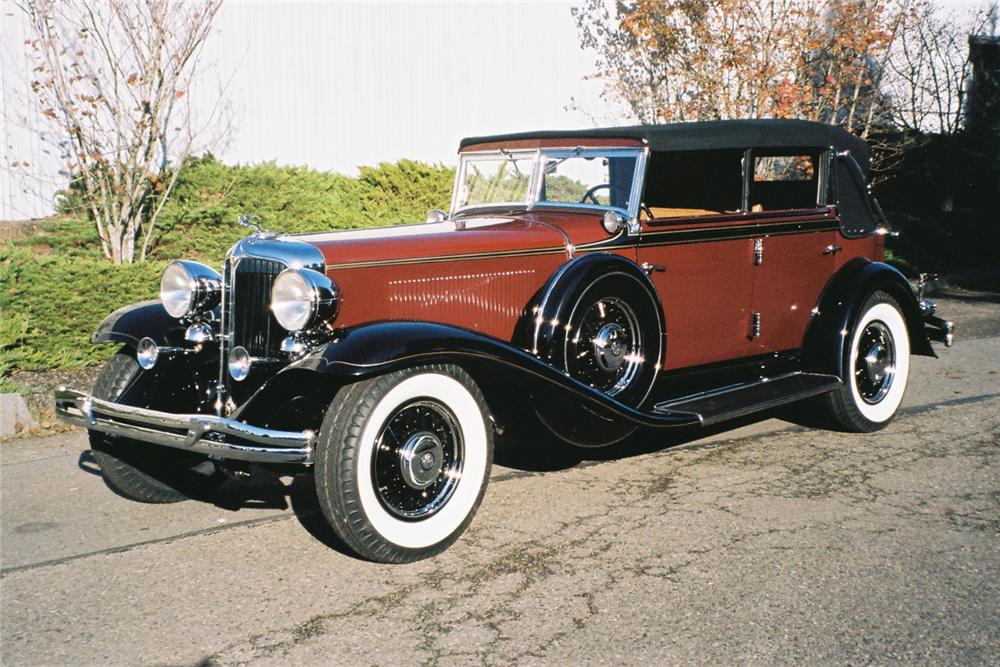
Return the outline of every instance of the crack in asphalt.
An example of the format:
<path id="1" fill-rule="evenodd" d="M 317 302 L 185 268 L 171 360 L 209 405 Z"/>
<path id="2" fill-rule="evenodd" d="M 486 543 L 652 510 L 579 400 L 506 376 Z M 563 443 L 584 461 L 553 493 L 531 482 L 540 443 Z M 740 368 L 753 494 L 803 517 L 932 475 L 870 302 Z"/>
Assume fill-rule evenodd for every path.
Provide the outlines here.
<path id="1" fill-rule="evenodd" d="M 69 556 L 0 569 L 0 579 L 20 572 L 61 565 L 86 558 L 126 552 L 151 545 L 166 544 L 198 536 L 214 534 L 232 529 L 248 527 L 313 516 L 318 510 L 297 514 L 287 514 L 243 520 L 169 536 L 112 547 Z M 698 460 L 703 461 L 720 451 L 745 442 L 752 442 L 781 435 L 789 435 L 815 430 L 806 426 L 790 425 L 749 436 L 736 437 L 704 443 L 696 441 L 667 446 L 663 449 L 647 452 L 643 455 L 653 458 L 676 455 L 682 453 L 707 453 Z M 1000 392 L 952 399 L 899 409 L 899 415 L 906 417 L 924 414 L 938 409 L 973 404 L 1000 398 Z M 545 476 L 564 471 L 515 471 L 498 474 L 489 481 L 491 485 L 531 477 Z M 623 460 L 618 458 L 581 461 L 565 470 L 582 470 Z M 810 468 L 817 468 L 821 461 L 810 461 L 802 470 L 792 471 L 799 475 L 807 473 Z M 846 435 L 828 431 L 833 435 Z"/>
<path id="2" fill-rule="evenodd" d="M 665 476 L 653 470 L 632 470 L 633 479 L 602 480 L 576 467 L 586 478 L 575 483 L 602 494 L 601 507 L 557 521 L 557 528 L 506 551 L 486 563 L 458 571 L 418 566 L 391 595 L 376 595 L 357 602 L 347 611 L 316 615 L 289 628 L 277 629 L 235 641 L 205 659 L 207 664 L 244 664 L 279 656 L 297 663 L 292 651 L 331 634 L 356 636 L 359 623 L 367 629 L 374 615 L 404 643 L 411 634 L 417 638 L 409 647 L 411 659 L 426 665 L 463 659 L 480 664 L 511 664 L 530 658 L 544 660 L 549 647 L 583 628 L 601 612 L 599 598 L 634 578 L 652 577 L 681 585 L 692 570 L 705 567 L 710 556 L 732 550 L 770 548 L 792 551 L 806 549 L 836 551 L 838 547 L 809 544 L 807 539 L 796 539 L 794 544 L 769 544 L 775 538 L 842 531 L 882 535 L 896 531 L 895 521 L 906 518 L 931 523 L 946 522 L 956 529 L 1000 531 L 1000 522 L 992 518 L 998 492 L 950 494 L 926 491 L 931 498 L 970 502 L 976 507 L 931 515 L 915 507 L 888 502 L 887 492 L 877 481 L 881 476 L 932 459 L 954 456 L 956 451 L 933 447 L 938 434 L 921 422 L 903 419 L 888 437 L 906 446 L 870 449 L 850 434 L 837 434 L 825 444 L 810 443 L 797 455 L 808 460 L 821 453 L 817 461 L 792 466 L 775 459 L 788 451 L 781 446 L 795 441 L 796 430 L 772 434 L 768 449 L 750 447 L 760 436 L 733 439 L 735 446 L 714 448 L 690 459 L 674 456 L 677 465 Z M 746 519 L 740 511 L 753 498 L 780 499 L 835 499 L 849 508 L 843 515 L 793 526 L 754 528 L 736 523 L 732 533 L 713 543 L 671 550 L 670 546 L 658 555 L 622 553 L 617 547 L 623 536 L 655 528 L 663 519 L 663 507 L 670 507 L 671 521 L 681 527 L 684 513 L 694 520 L 704 511 L 717 511 Z M 517 631 L 524 618 L 517 606 L 531 589 L 542 600 L 547 582 L 564 578 L 581 581 L 578 590 L 559 608 L 563 622 L 536 637 L 532 629 Z M 988 459 L 997 457 L 997 427 L 981 423 L 959 447 L 959 454 Z M 715 478 L 712 466 L 738 471 L 750 479 L 735 485 Z M 463 540 L 470 551 L 488 553 L 493 543 L 482 533 Z M 876 499 L 891 510 L 881 525 L 870 525 L 870 505 Z M 449 638 L 462 634 L 464 651 L 450 650 Z M 587 564 L 615 561 L 615 567 L 596 571 Z M 703 508 L 691 499 L 709 492 L 709 500 Z M 773 471 L 778 466 L 777 480 L 759 475 L 760 471 Z M 965 523 L 955 523 L 955 516 L 968 517 Z"/>

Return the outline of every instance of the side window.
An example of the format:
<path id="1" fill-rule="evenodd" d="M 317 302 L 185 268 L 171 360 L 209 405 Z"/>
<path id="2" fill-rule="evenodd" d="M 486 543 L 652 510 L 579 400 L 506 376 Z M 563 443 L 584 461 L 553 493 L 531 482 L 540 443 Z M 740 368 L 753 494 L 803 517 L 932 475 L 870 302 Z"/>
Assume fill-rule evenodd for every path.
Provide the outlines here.
<path id="1" fill-rule="evenodd" d="M 701 151 L 654 152 L 650 157 L 645 182 L 644 202 L 655 219 L 680 218 L 738 212 L 742 205 L 742 161 L 744 150 L 712 150 Z"/>
<path id="2" fill-rule="evenodd" d="M 809 208 L 816 207 L 818 194 L 819 152 L 787 151 L 778 152 L 754 150 L 752 154 L 753 158 L 753 172 L 749 187 L 748 204 L 751 212 L 762 211 Z"/>

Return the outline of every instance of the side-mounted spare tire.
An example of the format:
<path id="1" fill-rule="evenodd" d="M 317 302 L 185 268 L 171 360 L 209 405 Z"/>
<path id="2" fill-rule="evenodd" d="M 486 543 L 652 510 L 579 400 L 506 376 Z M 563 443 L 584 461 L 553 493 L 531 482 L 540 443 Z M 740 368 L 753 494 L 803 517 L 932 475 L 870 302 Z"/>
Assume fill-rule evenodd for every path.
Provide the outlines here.
<path id="1" fill-rule="evenodd" d="M 658 297 L 646 274 L 634 263 L 620 256 L 601 253 L 584 255 L 568 262 L 551 277 L 528 314 L 530 326 L 522 328 L 527 348 L 539 357 L 578 380 L 603 392 L 630 407 L 640 408 L 650 394 L 662 364 L 664 352 L 664 317 Z M 625 438 L 635 430 L 635 426 L 551 394 L 535 396 L 535 407 L 539 417 L 558 437 L 580 446 L 604 446 Z"/>

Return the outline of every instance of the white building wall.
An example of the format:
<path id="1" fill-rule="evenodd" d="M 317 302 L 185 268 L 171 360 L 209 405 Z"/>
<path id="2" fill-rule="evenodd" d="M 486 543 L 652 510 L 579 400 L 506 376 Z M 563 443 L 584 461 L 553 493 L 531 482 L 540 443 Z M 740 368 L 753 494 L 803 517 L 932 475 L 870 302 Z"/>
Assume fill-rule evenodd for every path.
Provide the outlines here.
<path id="1" fill-rule="evenodd" d="M 41 140 L 40 133 L 44 125 L 40 107 L 30 93 L 31 70 L 24 42 L 31 37 L 26 20 L 11 0 L 0 0 L 0 221 L 39 218 L 51 214 L 54 193 L 65 185 L 66 177 L 61 172 L 62 161 L 58 149 Z"/>
<path id="2" fill-rule="evenodd" d="M 207 75 L 191 98 L 205 114 L 218 102 L 220 89 L 225 89 L 226 115 L 234 127 L 227 140 L 213 151 L 225 161 L 242 163 L 268 160 L 353 174 L 358 166 L 405 158 L 451 164 L 462 136 L 543 128 L 589 127 L 595 121 L 585 113 L 565 109 L 575 99 L 583 109 L 602 109 L 600 82 L 584 79 L 592 70 L 592 56 L 580 50 L 569 2 L 483 3 L 358 3 L 238 2 L 231 0 L 223 6 L 204 56 Z M 0 169 L 0 220 L 36 217 L 50 213 L 52 192 L 65 183 L 56 155 L 46 154 L 34 131 L 38 113 L 17 101 L 29 68 L 23 56 L 24 22 L 9 0 L 0 0 L 3 21 L 1 74 L 5 117 L 22 119 L 0 125 L 4 149 Z M 29 174 L 11 166 L 14 161 L 30 162 Z M 614 113 L 606 110 L 599 122 L 613 120 Z"/>

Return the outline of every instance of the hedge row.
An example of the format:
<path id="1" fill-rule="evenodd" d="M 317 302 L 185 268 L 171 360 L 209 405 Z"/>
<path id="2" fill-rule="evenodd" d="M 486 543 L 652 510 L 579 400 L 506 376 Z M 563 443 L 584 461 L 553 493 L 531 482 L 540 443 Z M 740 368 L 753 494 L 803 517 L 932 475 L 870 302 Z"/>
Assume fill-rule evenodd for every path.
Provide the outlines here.
<path id="1" fill-rule="evenodd" d="M 107 313 L 125 304 L 156 296 L 158 277 L 166 261 L 176 258 L 200 259 L 213 266 L 219 264 L 227 248 L 248 232 L 236 223 L 237 216 L 250 213 L 260 216 L 265 227 L 290 233 L 418 222 L 433 208 L 447 208 L 454 174 L 452 169 L 407 160 L 361 169 L 358 178 L 297 167 L 280 167 L 272 163 L 244 166 L 227 166 L 208 156 L 187 163 L 180 176 L 174 193 L 165 205 L 157 243 L 148 262 L 116 267 L 103 258 L 92 222 L 72 214 L 79 209 L 72 189 L 61 200 L 62 217 L 48 222 L 40 234 L 0 248 L 0 391 L 6 390 L 4 378 L 14 369 L 37 370 L 80 367 L 103 361 L 111 352 L 108 346 L 91 346 L 89 335 Z"/>

